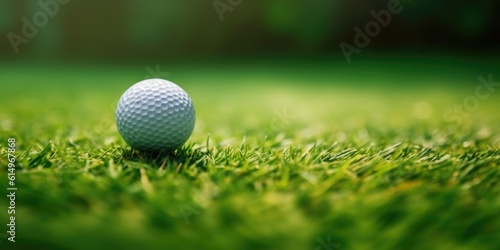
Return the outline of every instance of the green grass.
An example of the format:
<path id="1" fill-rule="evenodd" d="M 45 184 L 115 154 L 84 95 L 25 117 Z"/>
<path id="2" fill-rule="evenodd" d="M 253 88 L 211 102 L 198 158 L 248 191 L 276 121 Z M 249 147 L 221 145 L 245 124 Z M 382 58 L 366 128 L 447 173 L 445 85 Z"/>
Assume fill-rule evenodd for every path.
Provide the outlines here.
<path id="1" fill-rule="evenodd" d="M 183 148 L 167 155 L 133 152 L 120 137 L 114 123 L 114 105 L 123 91 L 146 74 L 143 68 L 82 69 L 18 66 L 2 67 L 0 100 L 0 184 L 3 194 L 7 185 L 6 138 L 13 137 L 17 142 L 17 244 L 1 239 L 1 248 L 34 249 L 356 249 L 500 249 L 500 136 L 499 95 L 495 92 L 459 123 L 442 120 L 445 111 L 474 93 L 478 73 L 500 77 L 498 72 L 479 72 L 457 64 L 439 72 L 414 72 L 408 68 L 389 74 L 381 68 L 406 68 L 399 63 L 381 63 L 367 62 L 361 67 L 363 74 L 356 74 L 353 65 L 325 64 L 321 70 L 282 67 L 274 72 L 267 67 L 173 67 L 168 78 L 180 84 L 193 98 L 197 112 L 197 125 L 191 138 Z M 8 223 L 6 198 L 0 200 L 0 224 Z"/>

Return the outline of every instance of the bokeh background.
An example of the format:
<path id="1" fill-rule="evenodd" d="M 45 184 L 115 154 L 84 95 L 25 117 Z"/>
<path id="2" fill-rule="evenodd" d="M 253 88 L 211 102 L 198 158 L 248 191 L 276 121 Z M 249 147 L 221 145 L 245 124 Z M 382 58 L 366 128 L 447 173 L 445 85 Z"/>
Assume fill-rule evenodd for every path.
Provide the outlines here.
<path id="1" fill-rule="evenodd" d="M 59 10 L 28 44 L 21 44 L 19 53 L 15 53 L 6 36 L 10 31 L 20 35 L 23 24 L 22 16 L 32 20 L 33 15 L 41 9 L 39 1 L 29 0 L 2 0 L 0 4 L 0 53 L 2 61 L 35 60 L 65 61 L 136 62 L 194 60 L 241 56 L 247 57 L 278 56 L 342 56 L 338 43 L 347 42 L 351 44 L 355 34 L 353 28 L 357 26 L 362 28 L 373 19 L 369 12 L 387 9 L 387 0 L 307 0 L 251 0 L 233 1 L 238 4 L 225 13 L 222 22 L 214 6 L 214 2 L 230 5 L 227 1 L 199 0 L 188 1 L 168 0 L 113 0 L 107 1 L 87 0 L 69 0 L 67 4 L 61 5 Z M 403 12 L 393 16 L 390 24 L 365 48 L 360 56 L 372 53 L 384 54 L 413 55 L 422 53 L 431 54 L 480 53 L 489 55 L 493 52 L 499 53 L 498 30 L 500 19 L 495 16 L 500 10 L 500 2 L 492 0 L 468 1 L 459 2 L 448 0 L 439 1 L 423 0 L 416 1 L 400 0 Z"/>

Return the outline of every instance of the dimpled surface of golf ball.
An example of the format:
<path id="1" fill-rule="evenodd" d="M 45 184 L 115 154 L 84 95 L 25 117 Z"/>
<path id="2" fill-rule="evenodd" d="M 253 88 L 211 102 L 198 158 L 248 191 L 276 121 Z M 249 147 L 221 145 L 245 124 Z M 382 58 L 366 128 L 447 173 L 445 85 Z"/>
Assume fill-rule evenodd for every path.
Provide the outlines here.
<path id="1" fill-rule="evenodd" d="M 149 79 L 137 83 L 129 88 L 121 97 L 118 103 L 116 111 L 116 119 L 118 130 L 126 142 L 132 147 L 141 151 L 170 151 L 181 147 L 189 138 L 194 128 L 195 122 L 195 110 L 191 99 L 185 91 L 175 84 L 169 81 L 161 79 Z"/>

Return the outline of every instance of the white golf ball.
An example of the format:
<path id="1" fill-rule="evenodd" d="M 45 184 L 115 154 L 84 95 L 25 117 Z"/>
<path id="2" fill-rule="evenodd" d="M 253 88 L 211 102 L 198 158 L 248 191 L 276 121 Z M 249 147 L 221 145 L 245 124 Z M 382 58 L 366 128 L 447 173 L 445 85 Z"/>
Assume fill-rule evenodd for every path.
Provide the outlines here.
<path id="1" fill-rule="evenodd" d="M 116 111 L 116 119 L 118 130 L 126 142 L 132 147 L 141 151 L 170 151 L 181 147 L 189 138 L 194 128 L 195 122 L 195 110 L 191 99 L 185 91 L 175 84 L 169 81 L 161 79 L 148 79 L 137 83 L 130 87 L 121 97 L 118 103 Z"/>

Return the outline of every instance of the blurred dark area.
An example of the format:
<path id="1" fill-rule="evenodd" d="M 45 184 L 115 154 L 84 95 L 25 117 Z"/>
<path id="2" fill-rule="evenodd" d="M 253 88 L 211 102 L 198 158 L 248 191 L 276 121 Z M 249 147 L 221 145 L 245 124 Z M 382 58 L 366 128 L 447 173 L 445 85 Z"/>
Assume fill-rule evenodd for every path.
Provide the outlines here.
<path id="1" fill-rule="evenodd" d="M 7 62 L 18 60 L 79 61 L 104 61 L 117 62 L 157 60 L 165 61 L 183 58 L 209 58 L 229 56 L 255 57 L 264 56 L 343 56 L 339 45 L 342 41 L 352 45 L 356 27 L 363 29 L 367 23 L 374 20 L 371 11 L 379 12 L 388 8 L 388 0 L 193 0 L 189 1 L 171 0 L 111 0 L 105 1 L 87 0 L 1 0 L 0 5 L 0 60 Z M 390 23 L 363 49 L 363 53 L 460 53 L 492 55 L 500 51 L 499 34 L 500 20 L 497 16 L 500 11 L 500 2 L 492 0 L 472 1 L 461 1 L 401 0 L 402 13 L 392 15 Z M 35 23 L 41 24 L 32 38 L 28 38 L 23 35 L 25 20 Z M 12 39 L 12 34 L 23 37 L 23 43 Z M 13 41 L 18 42 L 16 50 Z"/>

